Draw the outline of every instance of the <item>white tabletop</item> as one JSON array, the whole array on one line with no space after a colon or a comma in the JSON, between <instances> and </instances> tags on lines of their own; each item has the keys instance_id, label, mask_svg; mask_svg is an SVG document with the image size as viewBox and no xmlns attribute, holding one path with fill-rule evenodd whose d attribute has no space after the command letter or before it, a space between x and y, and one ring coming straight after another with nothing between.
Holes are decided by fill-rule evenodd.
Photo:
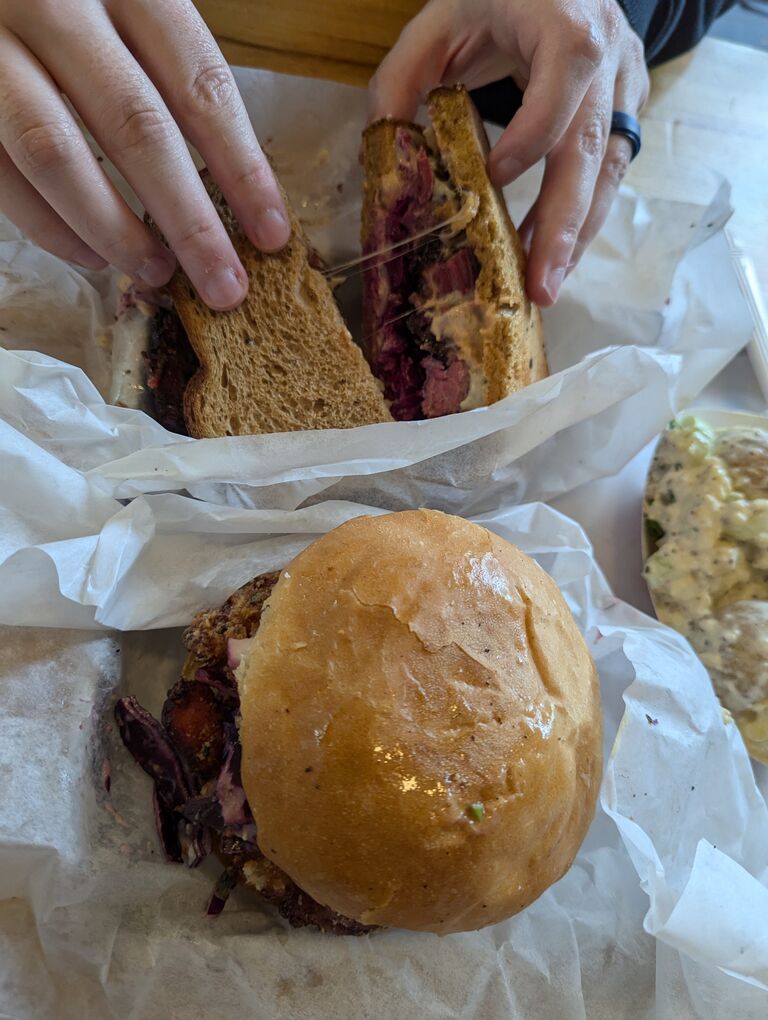
<instances>
[{"instance_id":1,"label":"white tabletop","mask_svg":"<svg viewBox=\"0 0 768 1020\"><path fill-rule=\"evenodd\" d=\"M592 542L597 560L617 596L646 612L653 613L642 573L640 543L642 510L642 497L646 475L654 447L655 440L638 454L615 476L589 483L552 502L555 507L581 524ZM733 360L694 402L693 406L730 409L766 413L766 405L745 352Z\"/></svg>"}]
</instances>

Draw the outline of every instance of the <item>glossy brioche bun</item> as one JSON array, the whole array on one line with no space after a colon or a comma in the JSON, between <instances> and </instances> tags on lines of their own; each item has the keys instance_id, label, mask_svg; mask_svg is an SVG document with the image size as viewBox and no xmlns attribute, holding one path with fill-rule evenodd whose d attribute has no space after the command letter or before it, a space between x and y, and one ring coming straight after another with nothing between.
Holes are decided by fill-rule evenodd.
<instances>
[{"instance_id":1,"label":"glossy brioche bun","mask_svg":"<svg viewBox=\"0 0 768 1020\"><path fill-rule=\"evenodd\" d=\"M474 929L502 920L527 906L568 869L593 818L601 771L601 717L596 670L557 584L517 548L476 525L430 510L357 518L317 540L291 563L275 586L253 644L238 673L241 695L242 782L256 821L260 849L317 901L363 923L442 933Z\"/></svg>"}]
</instances>

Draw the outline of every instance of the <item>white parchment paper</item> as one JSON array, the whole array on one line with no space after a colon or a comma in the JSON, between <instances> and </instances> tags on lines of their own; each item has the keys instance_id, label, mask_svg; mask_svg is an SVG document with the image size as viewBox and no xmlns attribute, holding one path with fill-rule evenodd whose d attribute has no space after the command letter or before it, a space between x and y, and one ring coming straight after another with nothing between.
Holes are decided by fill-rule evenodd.
<instances>
[{"instance_id":1,"label":"white parchment paper","mask_svg":"<svg viewBox=\"0 0 768 1020\"><path fill-rule=\"evenodd\" d=\"M724 726L706 676L683 641L611 597L580 529L544 505L502 506L555 497L622 467L747 341L750 328L720 228L729 214L725 186L707 208L646 200L624 190L605 229L545 320L553 377L491 408L432 422L385 425L345 432L195 441L178 440L141 412L107 405L115 284L111 274L81 274L28 245L7 222L0 227L0 439L0 624L23 625L1 631L0 663L0 1017L52 1020L119 1018L317 1017L758 1018L768 1014L767 816L735 727ZM423 504L475 516L537 557L562 586L598 660L605 704L607 766L600 811L572 871L523 915L478 934L439 938L391 932L358 941L285 930L250 898L238 895L215 923L202 914L212 875L162 864L152 829L148 782L114 741L109 708L119 686L157 708L178 664L178 626L261 570L280 566L309 540L355 514ZM356 157L365 100L355 89L243 71L239 79L259 131L322 253L332 262L355 254L359 184ZM536 190L535 174L510 188L509 199L518 220ZM113 762L111 796L99 783L104 756ZM124 631L117 654L112 630Z\"/></svg>"},{"instance_id":2,"label":"white parchment paper","mask_svg":"<svg viewBox=\"0 0 768 1020\"><path fill-rule=\"evenodd\" d=\"M0 419L117 499L164 490L186 491L214 502L288 510L319 499L352 500L396 509L421 504L467 513L488 510L508 502L554 498L587 481L616 472L655 435L677 407L689 401L748 340L751 326L721 229L730 212L727 187L724 183L708 207L643 199L624 188L603 232L565 287L562 299L544 318L552 377L490 408L428 422L391 424L347 431L193 441L180 440L137 411L107 406L110 334L115 312L115 279L108 274L81 274L20 240L14 227L0 223L0 337L7 351L0 351ZM237 77L260 137L272 151L278 171L317 246L331 266L359 252L360 170L357 159L365 102L364 93L351 87L241 70ZM514 217L519 221L537 192L538 175L531 172L507 191ZM354 279L345 286L349 307L354 305Z\"/></svg>"},{"instance_id":3,"label":"white parchment paper","mask_svg":"<svg viewBox=\"0 0 768 1020\"><path fill-rule=\"evenodd\" d=\"M547 506L531 504L478 519L534 556L559 582L598 662L604 703L606 767L600 809L572 870L522 915L478 933L441 938L392 931L359 940L289 930L253 897L238 892L218 920L203 914L216 866L191 871L164 863L153 827L149 780L122 749L110 718L117 691L131 691L156 712L181 663L179 630L136 631L140 627L181 625L198 607L217 603L239 581L280 564L318 534L361 512L382 512L350 503L327 503L296 512L224 508L173 495L149 495L122 509L86 544L69 547L68 575L101 575L100 556L113 565L111 577L83 587L98 604L95 615L131 632L121 635L119 656L112 637L98 632L6 629L0 642L0 774L5 778L0 810L0 969L0 1016L57 1020L166 1017L343 1018L616 1018L763 1017L768 1003L768 943L766 939L768 815L736 728L724 723L706 674L683 639L611 596L580 528ZM70 624L69 606L40 593L37 613L50 625ZM111 762L111 791L107 795L101 780L104 760ZM28 566L18 558L13 575L23 586Z\"/></svg>"}]
</instances>

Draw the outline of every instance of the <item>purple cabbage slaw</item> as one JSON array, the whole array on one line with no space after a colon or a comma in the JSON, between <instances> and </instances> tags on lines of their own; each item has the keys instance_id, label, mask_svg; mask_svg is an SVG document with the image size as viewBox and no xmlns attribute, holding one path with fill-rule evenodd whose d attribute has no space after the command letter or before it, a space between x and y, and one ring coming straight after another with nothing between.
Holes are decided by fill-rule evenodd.
<instances>
[{"instance_id":1,"label":"purple cabbage slaw","mask_svg":"<svg viewBox=\"0 0 768 1020\"><path fill-rule=\"evenodd\" d=\"M233 861L220 876L208 905L209 915L220 914L229 894L239 880L244 860L261 856L256 841L256 828L240 779L240 746L236 722L239 700L236 688L224 672L207 668L197 670L192 683L205 684L213 694L223 737L223 754L215 779L203 780L193 758L174 742L171 730L144 709L134 697L128 696L117 700L114 711L121 738L135 760L153 781L153 800L156 826L166 857L170 861L196 868L212 850L214 837L218 842L220 850ZM175 700L190 682L182 680L169 693L163 709L163 718L172 719Z\"/></svg>"}]
</instances>

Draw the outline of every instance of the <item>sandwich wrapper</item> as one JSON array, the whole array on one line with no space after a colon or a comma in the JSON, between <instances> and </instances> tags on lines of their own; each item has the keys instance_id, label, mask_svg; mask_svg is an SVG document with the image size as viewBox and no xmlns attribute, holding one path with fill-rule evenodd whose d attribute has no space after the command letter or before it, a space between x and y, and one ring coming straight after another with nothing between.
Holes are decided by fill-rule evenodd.
<instances>
[{"instance_id":1,"label":"sandwich wrapper","mask_svg":"<svg viewBox=\"0 0 768 1020\"><path fill-rule=\"evenodd\" d=\"M552 376L491 407L428 422L387 424L352 430L192 441L171 434L141 412L104 403L110 392L124 394L143 371L140 345L122 342L116 379L109 364L110 332L116 308L115 275L78 272L21 240L14 227L0 224L0 342L10 350L0 351L0 417L41 449L82 473L85 485L123 500L144 492L179 490L210 501L260 508L292 509L320 499L349 500L396 509L422 504L466 514L516 502L553 499L583 483L615 473L657 433L678 407L686 405L749 340L752 325L732 267L723 227L730 213L727 184L714 182L710 206L644 199L623 188L604 230L567 283L557 306L544 317ZM365 111L365 93L350 87L242 70L238 78L254 123L312 240L330 267L359 255L360 170L358 156ZM538 174L527 174L506 192L518 223L537 193ZM355 320L354 276L341 291L351 325Z\"/></svg>"},{"instance_id":2,"label":"sandwich wrapper","mask_svg":"<svg viewBox=\"0 0 768 1020\"><path fill-rule=\"evenodd\" d=\"M79 273L22 241L7 222L0 229L0 434L0 623L6 624L0 644L0 1018L287 1017L632 1017L764 1017L768 1008L768 813L735 725L724 722L705 673L684 640L611 596L580 527L540 503L619 469L744 346L751 331L721 228L729 213L727 186L714 186L710 207L654 201L623 190L607 224L545 322L553 377L490 408L432 422L391 424L346 432L191 441L169 434L139 410L110 406L110 335L117 289L114 275ZM531 552L561 585L592 647L600 671L606 719L606 768L599 812L572 870L523 914L483 932L439 938L390 930L358 941L287 929L252 897L237 892L216 921L204 916L216 865L193 872L163 862L153 827L148 780L116 741L110 710L119 687L157 710L181 663L178 628L256 573L281 566L311 539L356 514L424 504L474 517ZM356 254L359 134L365 98L354 89L254 72L238 72L249 109L316 244L332 265ZM508 192L516 219L536 191L536 175L527 175Z\"/></svg>"},{"instance_id":3,"label":"sandwich wrapper","mask_svg":"<svg viewBox=\"0 0 768 1020\"><path fill-rule=\"evenodd\" d=\"M52 577L35 605L44 629L4 629L0 646L0 772L5 780L0 816L0 1016L40 1020L183 1017L319 1018L612 1018L763 1017L767 1000L768 814L736 728L724 721L706 674L682 638L611 596L580 527L544 504L529 504L475 518L535 557L560 585L597 661L604 705L606 765L598 813L572 869L531 907L509 921L476 933L440 937L392 930L359 939L289 929L252 895L238 890L218 919L207 918L204 907L220 868L212 859L195 871L165 863L154 828L149 780L120 744L110 713L117 693L132 692L155 713L181 666L183 651L179 629L135 630L158 620L169 627L187 622L192 605L217 604L239 579L275 567L317 535L360 513L383 511L350 503L326 503L297 511L258 511L217 506L166 493L138 498L102 528L95 558L71 548L68 573L89 575L100 602L111 603L110 624L130 631L49 630L72 622ZM113 565L110 592L99 584L102 555ZM14 588L23 593L25 564L19 559ZM60 521L47 525L52 542Z\"/></svg>"}]
</instances>

